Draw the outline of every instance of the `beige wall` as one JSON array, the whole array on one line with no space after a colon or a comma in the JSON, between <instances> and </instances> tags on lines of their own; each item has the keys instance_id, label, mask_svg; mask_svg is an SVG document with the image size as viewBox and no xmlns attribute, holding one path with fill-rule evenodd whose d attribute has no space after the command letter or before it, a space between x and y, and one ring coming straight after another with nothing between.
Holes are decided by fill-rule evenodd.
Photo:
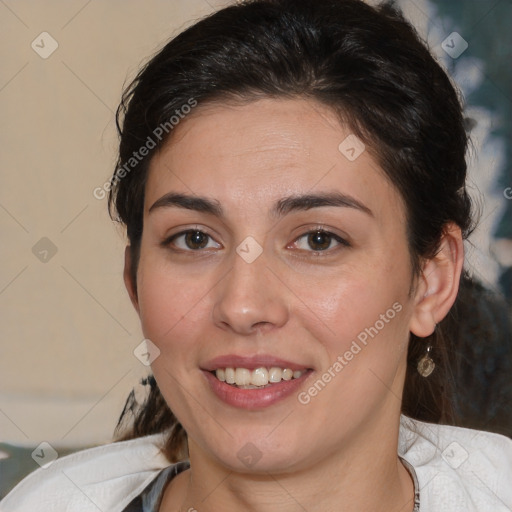
<instances>
[{"instance_id":1,"label":"beige wall","mask_svg":"<svg viewBox=\"0 0 512 512\"><path fill-rule=\"evenodd\" d=\"M113 169L116 142L114 114L126 77L132 77L142 61L179 29L224 3L212 0L57 0L6 0L0 3L0 29L2 64L0 72L1 146L0 228L2 233L0 276L0 441L71 443L88 443L108 440L128 392L147 370L131 353L142 339L138 320L128 300L121 277L124 241L121 232L113 227L106 213L106 201L93 198L93 189L104 184ZM44 236L53 242L58 252L43 263L31 251ZM35 38L41 52L49 50L50 40L35 37L46 31L58 42L58 49L45 60L30 45ZM408 12L425 29L429 15L416 7L420 2L407 2ZM40 242L39 256L44 257L47 242Z\"/></svg>"},{"instance_id":2,"label":"beige wall","mask_svg":"<svg viewBox=\"0 0 512 512\"><path fill-rule=\"evenodd\" d=\"M175 32L222 3L202 0L100 1L19 1L0 2L0 29L2 64L0 73L1 147L0 229L2 233L0 288L1 333L0 352L0 441L92 442L109 439L127 394L146 369L131 353L142 338L137 318L127 298L121 276L124 243L122 233L114 228L106 213L106 200L95 200L92 191L107 180L113 168L116 142L114 115L126 77L133 77L138 65ZM45 60L31 48L32 41L45 30L58 42L58 49ZM32 252L33 246L45 236L58 248L56 254L43 263ZM40 51L51 48L48 41L38 39Z\"/></svg>"}]
</instances>

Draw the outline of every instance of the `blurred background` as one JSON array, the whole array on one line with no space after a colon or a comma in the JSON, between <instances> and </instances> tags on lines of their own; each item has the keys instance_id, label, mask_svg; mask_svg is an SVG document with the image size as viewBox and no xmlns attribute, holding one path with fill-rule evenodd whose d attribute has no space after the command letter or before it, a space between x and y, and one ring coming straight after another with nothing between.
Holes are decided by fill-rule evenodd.
<instances>
[{"instance_id":1,"label":"blurred background","mask_svg":"<svg viewBox=\"0 0 512 512\"><path fill-rule=\"evenodd\" d=\"M2 235L0 250L0 498L25 474L40 466L37 454L49 444L59 455L84 447L109 442L127 396L149 369L133 354L143 338L138 321L127 296L122 279L124 235L108 218L106 198L93 191L108 181L115 165L117 139L114 116L123 89L142 64L169 39L194 21L231 2L210 0L44 0L0 0L0 107L2 122L0 126L0 227ZM512 0L404 0L399 3L463 91L473 143L470 159L472 196L481 209L480 223L466 248L469 269L492 297L504 325L509 322L512 291L512 65ZM509 357L512 346L509 329L496 333L499 357ZM484 317L500 329L492 307Z\"/></svg>"}]
</instances>

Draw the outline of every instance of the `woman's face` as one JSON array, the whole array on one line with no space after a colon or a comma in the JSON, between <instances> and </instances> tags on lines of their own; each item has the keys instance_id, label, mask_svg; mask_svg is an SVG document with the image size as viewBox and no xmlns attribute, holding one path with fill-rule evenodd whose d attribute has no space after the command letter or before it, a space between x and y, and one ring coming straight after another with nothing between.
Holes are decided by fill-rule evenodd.
<instances>
[{"instance_id":1,"label":"woman's face","mask_svg":"<svg viewBox=\"0 0 512 512\"><path fill-rule=\"evenodd\" d=\"M144 333L161 351L151 366L164 397L188 433L192 457L204 457L237 471L293 470L307 467L364 441L366 450L397 427L405 370L406 352L415 299L411 294L412 273L406 237L405 213L401 198L372 157L327 108L311 101L266 99L239 106L201 105L175 129L172 140L152 159L145 194L144 225L138 269L136 303ZM237 383L279 381L247 390L221 380L234 378Z\"/></svg>"}]
</instances>

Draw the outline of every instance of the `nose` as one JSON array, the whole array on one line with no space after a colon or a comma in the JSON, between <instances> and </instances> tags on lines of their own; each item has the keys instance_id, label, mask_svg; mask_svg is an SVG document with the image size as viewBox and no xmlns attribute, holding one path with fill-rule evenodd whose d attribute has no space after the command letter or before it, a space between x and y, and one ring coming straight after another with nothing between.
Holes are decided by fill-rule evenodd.
<instances>
[{"instance_id":1,"label":"nose","mask_svg":"<svg viewBox=\"0 0 512 512\"><path fill-rule=\"evenodd\" d=\"M215 289L216 294L213 309L213 322L219 327L225 330L231 330L238 334L247 335L267 331L281 327L287 322L289 315L287 295L287 289L280 280L270 268L263 252L255 261L248 263L238 255L234 255L234 262L231 269Z\"/></svg>"}]
</instances>

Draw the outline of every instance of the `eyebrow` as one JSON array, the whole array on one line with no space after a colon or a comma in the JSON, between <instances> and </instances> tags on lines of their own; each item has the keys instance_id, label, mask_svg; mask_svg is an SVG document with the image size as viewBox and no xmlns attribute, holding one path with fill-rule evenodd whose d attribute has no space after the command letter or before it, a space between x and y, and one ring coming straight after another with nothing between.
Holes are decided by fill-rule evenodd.
<instances>
[{"instance_id":1,"label":"eyebrow","mask_svg":"<svg viewBox=\"0 0 512 512\"><path fill-rule=\"evenodd\" d=\"M293 211L300 211L320 207L343 207L355 209L367 214L373 217L373 212L361 202L355 198L349 195L336 192L314 194L294 195L283 198L277 201L272 208L270 213L272 217L281 217ZM222 218L224 217L224 212L221 205L217 200L199 196L188 195L180 193L169 192L157 200L149 209L149 213L161 208L177 207L196 211L213 215Z\"/></svg>"}]
</instances>

